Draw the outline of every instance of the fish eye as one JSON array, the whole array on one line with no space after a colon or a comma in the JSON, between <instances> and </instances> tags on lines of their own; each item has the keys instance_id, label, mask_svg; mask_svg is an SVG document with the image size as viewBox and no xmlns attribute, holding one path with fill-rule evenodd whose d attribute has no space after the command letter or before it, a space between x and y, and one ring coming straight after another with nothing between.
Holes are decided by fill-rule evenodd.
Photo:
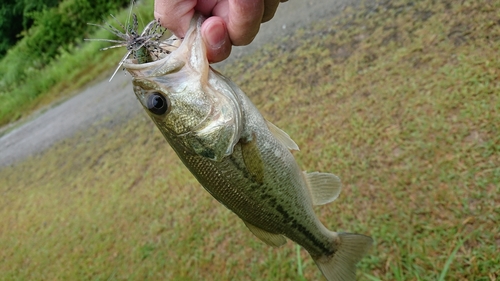
<instances>
[{"instance_id":1,"label":"fish eye","mask_svg":"<svg viewBox=\"0 0 500 281\"><path fill-rule=\"evenodd\" d=\"M169 109L169 105L165 97L161 94L157 92L153 92L147 99L147 107L150 112L157 115L161 115L165 113Z\"/></svg>"}]
</instances>

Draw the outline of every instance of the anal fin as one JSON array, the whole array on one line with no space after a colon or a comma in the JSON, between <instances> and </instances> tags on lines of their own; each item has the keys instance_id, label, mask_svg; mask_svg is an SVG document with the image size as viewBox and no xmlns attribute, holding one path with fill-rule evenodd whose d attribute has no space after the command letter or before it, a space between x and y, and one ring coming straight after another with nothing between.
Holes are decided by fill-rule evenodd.
<instances>
[{"instance_id":1,"label":"anal fin","mask_svg":"<svg viewBox=\"0 0 500 281\"><path fill-rule=\"evenodd\" d=\"M274 234L266 231L249 223L244 221L245 224L254 235L267 244L274 247L279 247L285 244L286 242L286 238L282 235L278 234Z\"/></svg>"},{"instance_id":2,"label":"anal fin","mask_svg":"<svg viewBox=\"0 0 500 281\"><path fill-rule=\"evenodd\" d=\"M329 203L335 200L339 195L341 191L341 183L340 179L336 176L332 174L315 172L309 173L304 172L304 176L311 195L312 199L314 205L321 205Z\"/></svg>"}]
</instances>

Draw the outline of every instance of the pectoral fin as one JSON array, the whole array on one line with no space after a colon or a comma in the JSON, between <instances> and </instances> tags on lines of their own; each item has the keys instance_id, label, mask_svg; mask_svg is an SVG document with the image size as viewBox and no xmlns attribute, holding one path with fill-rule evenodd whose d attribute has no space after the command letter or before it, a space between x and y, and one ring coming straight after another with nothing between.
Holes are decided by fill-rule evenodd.
<instances>
[{"instance_id":1,"label":"pectoral fin","mask_svg":"<svg viewBox=\"0 0 500 281\"><path fill-rule=\"evenodd\" d=\"M254 235L267 244L274 247L279 247L285 244L286 243L286 239L283 235L270 233L249 223L244 221L245 224Z\"/></svg>"},{"instance_id":2,"label":"pectoral fin","mask_svg":"<svg viewBox=\"0 0 500 281\"><path fill-rule=\"evenodd\" d=\"M299 151L299 147L298 146L290 137L287 133L282 130L272 123L266 120L269 129L273 136L281 143L289 149Z\"/></svg>"},{"instance_id":3,"label":"pectoral fin","mask_svg":"<svg viewBox=\"0 0 500 281\"><path fill-rule=\"evenodd\" d=\"M241 142L241 151L243 160L248 171L252 176L252 180L256 183L260 185L264 184L264 163L259 150L257 146L255 134L249 142Z\"/></svg>"},{"instance_id":4,"label":"pectoral fin","mask_svg":"<svg viewBox=\"0 0 500 281\"><path fill-rule=\"evenodd\" d=\"M336 176L332 174L315 172L309 173L304 172L304 176L311 195L312 199L314 205L322 205L334 201L339 195L341 191L341 184L340 179Z\"/></svg>"}]
</instances>

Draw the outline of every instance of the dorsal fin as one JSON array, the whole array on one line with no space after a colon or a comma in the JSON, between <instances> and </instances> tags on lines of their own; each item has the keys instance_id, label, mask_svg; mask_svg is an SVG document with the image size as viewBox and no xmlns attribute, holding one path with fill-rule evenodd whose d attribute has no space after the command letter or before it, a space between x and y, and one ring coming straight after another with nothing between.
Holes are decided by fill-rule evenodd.
<instances>
[{"instance_id":1,"label":"dorsal fin","mask_svg":"<svg viewBox=\"0 0 500 281\"><path fill-rule=\"evenodd\" d=\"M298 146L290 137L287 133L282 130L272 123L266 120L268 127L270 131L277 140L291 150L295 150L299 151L299 147Z\"/></svg>"},{"instance_id":2,"label":"dorsal fin","mask_svg":"<svg viewBox=\"0 0 500 281\"><path fill-rule=\"evenodd\" d=\"M332 174L315 172L309 173L304 172L304 176L311 195L312 199L314 205L322 205L334 201L339 195L341 191L341 183L340 179L336 176Z\"/></svg>"}]
</instances>

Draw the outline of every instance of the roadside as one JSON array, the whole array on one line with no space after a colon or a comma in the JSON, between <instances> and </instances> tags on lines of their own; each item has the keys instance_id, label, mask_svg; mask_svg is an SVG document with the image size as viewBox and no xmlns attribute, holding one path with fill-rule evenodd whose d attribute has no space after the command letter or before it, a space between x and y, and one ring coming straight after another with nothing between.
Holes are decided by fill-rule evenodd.
<instances>
[{"instance_id":1,"label":"roadside","mask_svg":"<svg viewBox=\"0 0 500 281\"><path fill-rule=\"evenodd\" d=\"M100 82L86 88L82 92L44 112L34 119L23 124L4 135L0 137L0 167L10 165L29 156L43 151L56 142L71 136L87 127L107 125L119 122L125 118L136 114L142 109L132 93L131 78L123 72L116 75L110 83L107 78ZM294 32L297 28L304 27L320 18L332 16L342 10L346 3L358 1L336 0L318 0L314 1L289 1L281 4L273 20L261 26L261 30L253 42L248 46L234 48L230 58L219 64L215 64L213 68L219 68L232 63L243 55L253 52L263 45L283 36ZM108 73L105 77L109 77L113 70Z\"/></svg>"}]
</instances>

